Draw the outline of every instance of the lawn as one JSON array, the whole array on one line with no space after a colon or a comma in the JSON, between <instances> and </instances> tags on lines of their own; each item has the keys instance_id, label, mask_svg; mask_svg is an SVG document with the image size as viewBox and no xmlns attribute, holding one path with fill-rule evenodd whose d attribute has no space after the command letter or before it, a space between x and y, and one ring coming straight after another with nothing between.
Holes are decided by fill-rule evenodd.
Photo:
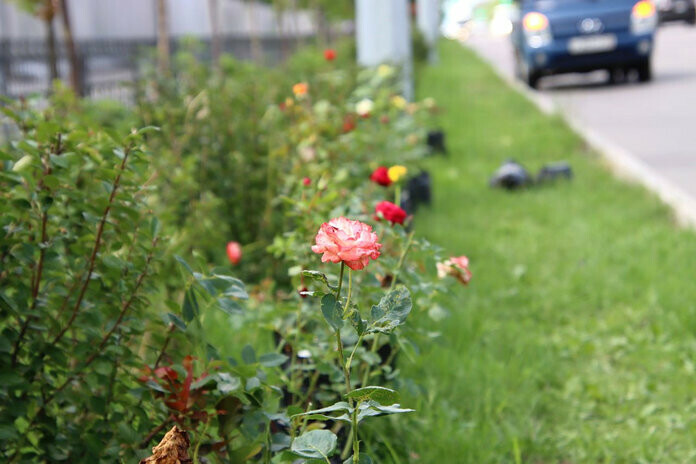
<instances>
[{"instance_id":1,"label":"lawn","mask_svg":"<svg viewBox=\"0 0 696 464\"><path fill-rule=\"evenodd\" d=\"M427 166L434 178L434 205L416 216L418 232L455 254L468 254L475 277L470 286L447 299L451 317L431 327L443 333L439 344L425 351L414 365L402 359L402 369L422 380L426 396L410 395L402 402L417 409L408 443L414 463L683 463L696 461L696 234L676 228L669 209L643 188L614 179L597 155L557 117L545 116L503 82L470 51L452 42L442 44L440 65L419 70L417 88L419 97L433 96L444 108L437 122L447 133L450 155L429 160ZM546 163L565 160L572 164L576 177L571 181L513 193L488 188L488 177L507 158L514 158L535 172Z\"/></svg>"}]
</instances>

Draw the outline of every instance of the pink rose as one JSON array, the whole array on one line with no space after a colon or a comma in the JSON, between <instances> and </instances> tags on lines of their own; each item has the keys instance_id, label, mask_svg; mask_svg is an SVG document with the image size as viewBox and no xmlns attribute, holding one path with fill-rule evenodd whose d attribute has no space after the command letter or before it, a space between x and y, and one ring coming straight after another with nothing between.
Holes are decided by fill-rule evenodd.
<instances>
[{"instance_id":1,"label":"pink rose","mask_svg":"<svg viewBox=\"0 0 696 464\"><path fill-rule=\"evenodd\" d=\"M451 257L447 260L441 263L437 263L438 278L443 278L449 275L455 278L465 285L469 283L472 277L472 273L469 268L469 259L465 256L458 257Z\"/></svg>"},{"instance_id":2,"label":"pink rose","mask_svg":"<svg viewBox=\"0 0 696 464\"><path fill-rule=\"evenodd\" d=\"M382 245L378 241L378 237L369 225L342 217L332 219L327 223L322 224L316 236L316 245L312 246L312 251L318 254L323 254L321 261L336 263L343 262L352 270L363 270L368 264L370 259L377 259L380 255L379 251Z\"/></svg>"}]
</instances>

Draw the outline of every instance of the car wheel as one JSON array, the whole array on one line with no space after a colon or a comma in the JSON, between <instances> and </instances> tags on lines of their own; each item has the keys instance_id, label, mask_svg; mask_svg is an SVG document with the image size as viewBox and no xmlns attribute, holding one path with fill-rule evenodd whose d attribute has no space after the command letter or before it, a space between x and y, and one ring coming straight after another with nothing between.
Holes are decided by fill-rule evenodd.
<instances>
[{"instance_id":1,"label":"car wheel","mask_svg":"<svg viewBox=\"0 0 696 464\"><path fill-rule=\"evenodd\" d=\"M637 66L638 78L640 82L648 82L652 80L652 68L650 59L646 59Z\"/></svg>"},{"instance_id":2,"label":"car wheel","mask_svg":"<svg viewBox=\"0 0 696 464\"><path fill-rule=\"evenodd\" d=\"M528 86L533 89L538 89L539 83L540 78L541 80L541 74L537 71L535 71L531 69L529 69L525 77L525 81Z\"/></svg>"}]
</instances>

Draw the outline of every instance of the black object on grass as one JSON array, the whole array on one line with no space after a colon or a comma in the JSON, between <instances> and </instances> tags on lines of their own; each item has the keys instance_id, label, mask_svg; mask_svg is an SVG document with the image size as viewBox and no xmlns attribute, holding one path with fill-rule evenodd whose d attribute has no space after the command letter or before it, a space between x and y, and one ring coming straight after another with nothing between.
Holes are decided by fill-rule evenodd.
<instances>
[{"instance_id":1,"label":"black object on grass","mask_svg":"<svg viewBox=\"0 0 696 464\"><path fill-rule=\"evenodd\" d=\"M533 179L525 168L514 160L508 160L496 171L490 181L490 185L493 187L501 187L510 190L518 189L529 186L533 183Z\"/></svg>"},{"instance_id":2,"label":"black object on grass","mask_svg":"<svg viewBox=\"0 0 696 464\"><path fill-rule=\"evenodd\" d=\"M436 153L447 154L447 151L445 143L445 135L443 131L439 130L428 131L426 142L432 153Z\"/></svg>"},{"instance_id":3,"label":"black object on grass","mask_svg":"<svg viewBox=\"0 0 696 464\"><path fill-rule=\"evenodd\" d=\"M421 171L419 174L408 180L402 193L401 202L401 207L409 214L413 214L421 204L430 205L432 198L432 184L429 172L425 171Z\"/></svg>"},{"instance_id":4,"label":"black object on grass","mask_svg":"<svg viewBox=\"0 0 696 464\"><path fill-rule=\"evenodd\" d=\"M553 181L560 179L565 179L570 180L573 176L572 167L566 162L559 162L544 166L539 172L536 179L536 183L543 183Z\"/></svg>"}]
</instances>

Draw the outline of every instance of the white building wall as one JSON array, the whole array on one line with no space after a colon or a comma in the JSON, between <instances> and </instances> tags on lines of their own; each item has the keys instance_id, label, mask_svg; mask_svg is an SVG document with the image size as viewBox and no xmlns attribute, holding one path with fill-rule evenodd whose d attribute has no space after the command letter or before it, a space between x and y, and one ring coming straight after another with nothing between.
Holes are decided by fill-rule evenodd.
<instances>
[{"instance_id":1,"label":"white building wall","mask_svg":"<svg viewBox=\"0 0 696 464\"><path fill-rule=\"evenodd\" d=\"M79 40L103 38L113 39L126 38L143 39L156 37L156 0L68 0L75 37ZM243 0L218 0L221 34L248 35L253 27L260 36L278 34L278 19L272 7L266 4L255 2L248 4ZM174 37L185 35L205 37L210 36L209 0L168 0L170 35ZM45 37L45 28L41 21L21 11L6 0L0 0L0 39L37 39ZM283 23L283 32L287 34L309 34L315 31L312 13L300 11L286 14ZM55 21L56 30L60 37L62 29L59 21Z\"/></svg>"}]
</instances>

